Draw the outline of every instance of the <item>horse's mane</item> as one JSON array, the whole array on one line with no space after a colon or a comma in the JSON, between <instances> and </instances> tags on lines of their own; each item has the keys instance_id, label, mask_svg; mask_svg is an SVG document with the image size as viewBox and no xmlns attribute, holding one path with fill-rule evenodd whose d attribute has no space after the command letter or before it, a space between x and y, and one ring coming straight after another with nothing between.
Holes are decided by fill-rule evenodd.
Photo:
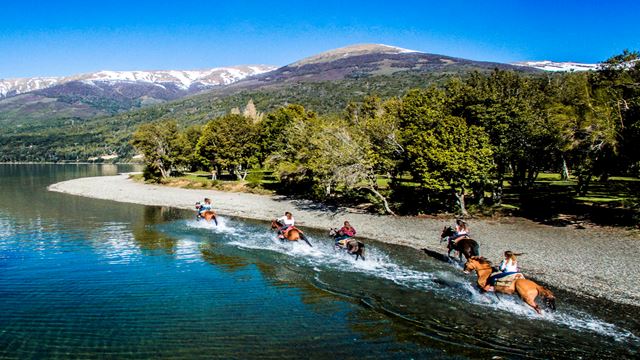
<instances>
[{"instance_id":1,"label":"horse's mane","mask_svg":"<svg viewBox=\"0 0 640 360\"><path fill-rule=\"evenodd\" d=\"M475 256L471 258L477 261L481 264L485 264L492 265L491 261L481 256Z\"/></svg>"}]
</instances>

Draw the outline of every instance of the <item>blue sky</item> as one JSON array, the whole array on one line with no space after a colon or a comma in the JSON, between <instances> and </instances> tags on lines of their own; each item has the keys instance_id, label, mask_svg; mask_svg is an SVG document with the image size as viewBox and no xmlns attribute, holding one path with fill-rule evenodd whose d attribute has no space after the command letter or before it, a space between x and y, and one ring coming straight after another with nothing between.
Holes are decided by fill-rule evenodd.
<instances>
[{"instance_id":1,"label":"blue sky","mask_svg":"<svg viewBox=\"0 0 640 360\"><path fill-rule=\"evenodd\" d=\"M625 49L640 50L640 31L636 23L640 14L640 2L630 1L490 1L331 1L134 1L0 1L0 78L39 76L58 76L105 69L118 70L191 69L240 64L266 64L283 65L319 52L356 43L383 43L422 51L482 60L505 62L548 59L558 61L599 62Z\"/></svg>"}]
</instances>

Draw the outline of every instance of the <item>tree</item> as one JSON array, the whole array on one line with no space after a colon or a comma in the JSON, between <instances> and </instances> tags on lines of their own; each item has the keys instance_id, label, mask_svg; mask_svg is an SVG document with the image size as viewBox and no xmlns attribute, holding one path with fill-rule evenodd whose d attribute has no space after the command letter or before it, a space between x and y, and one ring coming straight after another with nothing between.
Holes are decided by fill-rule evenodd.
<instances>
[{"instance_id":1,"label":"tree","mask_svg":"<svg viewBox=\"0 0 640 360\"><path fill-rule=\"evenodd\" d=\"M307 112L302 105L291 104L280 108L266 115L258 125L258 149L257 156L260 164L264 164L265 160L271 155L275 153L280 152L285 148L287 143L292 135L289 132L294 124L315 118L316 114L312 112ZM303 135L305 139L308 136Z\"/></svg>"},{"instance_id":2,"label":"tree","mask_svg":"<svg viewBox=\"0 0 640 360\"><path fill-rule=\"evenodd\" d=\"M249 100L244 110L243 115L253 120L254 123L260 122L265 114L258 112L253 101L253 99L249 99Z\"/></svg>"},{"instance_id":3,"label":"tree","mask_svg":"<svg viewBox=\"0 0 640 360\"><path fill-rule=\"evenodd\" d=\"M201 168L203 164L201 160L196 153L196 147L202 133L202 127L199 125L193 125L178 133L176 140L177 149L176 150L176 165L187 169L191 171L195 171Z\"/></svg>"},{"instance_id":4,"label":"tree","mask_svg":"<svg viewBox=\"0 0 640 360\"><path fill-rule=\"evenodd\" d=\"M527 188L532 185L539 171L553 159L549 150L552 146L549 142L553 140L543 109L546 100L541 89L542 81L511 71L496 70L488 75L473 73L465 81L455 80L447 83L448 102L447 106L453 115L466 119L469 124L482 127L489 136L493 150L496 167L496 178L492 196L497 204L501 201L504 178L510 169L512 186Z\"/></svg>"},{"instance_id":5,"label":"tree","mask_svg":"<svg viewBox=\"0 0 640 360\"><path fill-rule=\"evenodd\" d=\"M178 130L176 122L172 120L151 123L140 125L133 135L132 140L132 144L138 151L144 155L145 169L145 178L149 179L168 178L173 170L175 169L177 154L179 147L176 141L178 137Z\"/></svg>"},{"instance_id":6,"label":"tree","mask_svg":"<svg viewBox=\"0 0 640 360\"><path fill-rule=\"evenodd\" d=\"M443 92L435 89L424 91L410 92L403 100L400 112L406 155L406 165L415 180L419 182L423 188L439 192L452 191L462 215L467 215L465 200L466 189L478 184L486 183L494 167L493 154L488 136L480 126L468 126L464 118L448 115L443 105L445 100Z\"/></svg>"},{"instance_id":7,"label":"tree","mask_svg":"<svg viewBox=\"0 0 640 360\"><path fill-rule=\"evenodd\" d=\"M196 146L196 153L203 161L207 162L213 167L220 169L225 169L243 180L246 176L248 167L256 161L255 153L257 149L256 142L256 129L251 119L241 115L235 114L230 114L209 121L203 128L202 133Z\"/></svg>"}]
</instances>

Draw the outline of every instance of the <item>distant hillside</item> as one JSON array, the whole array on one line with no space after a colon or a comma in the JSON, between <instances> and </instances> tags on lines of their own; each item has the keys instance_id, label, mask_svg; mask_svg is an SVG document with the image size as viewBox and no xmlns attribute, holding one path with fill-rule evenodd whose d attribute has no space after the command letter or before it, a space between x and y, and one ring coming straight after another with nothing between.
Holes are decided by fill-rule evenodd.
<instances>
[{"instance_id":1,"label":"distant hillside","mask_svg":"<svg viewBox=\"0 0 640 360\"><path fill-rule=\"evenodd\" d=\"M31 122L65 118L86 119L100 115L112 115L119 112L176 99L208 89L227 85L250 76L273 70L274 66L257 65L255 66L240 66L190 71L103 71L57 78L33 78L0 80L0 125L23 125Z\"/></svg>"},{"instance_id":2,"label":"distant hillside","mask_svg":"<svg viewBox=\"0 0 640 360\"><path fill-rule=\"evenodd\" d=\"M242 108L251 98L259 111L265 112L290 103L299 103L310 109L320 113L340 113L350 100L358 100L370 94L386 97L402 95L409 89L442 82L452 75L463 75L473 71L487 72L496 68L531 73L542 72L533 68L463 59L441 55L427 54L385 45L368 45L364 44L333 50L303 59L286 66L199 94L107 117L102 116L91 118L75 119L73 115L47 120L45 116L6 129L4 136L0 136L0 150L6 151L4 160L34 160L85 159L91 156L116 153L125 158L133 155L127 139L139 124L160 119L173 118L185 125L205 122L210 119L228 112L233 108ZM86 92L92 96L84 96L79 102L99 101L98 93ZM68 98L67 92L61 91L52 96L58 96L52 103L63 101ZM0 106L0 120L4 111ZM37 106L45 106L40 102L36 102ZM108 102L101 105L111 106ZM162 97L162 93L153 96Z\"/></svg>"}]
</instances>

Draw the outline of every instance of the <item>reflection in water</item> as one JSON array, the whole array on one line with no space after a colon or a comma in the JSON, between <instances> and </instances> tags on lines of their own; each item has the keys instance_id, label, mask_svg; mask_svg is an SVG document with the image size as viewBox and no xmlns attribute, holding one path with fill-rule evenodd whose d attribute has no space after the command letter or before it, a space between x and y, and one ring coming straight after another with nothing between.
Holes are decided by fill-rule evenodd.
<instances>
[{"instance_id":1,"label":"reflection in water","mask_svg":"<svg viewBox=\"0 0 640 360\"><path fill-rule=\"evenodd\" d=\"M101 167L0 167L3 180L0 201L0 357L21 358L175 357L262 358L371 358L516 357L621 358L637 356L639 327L635 308L583 300L558 291L560 312L538 317L512 297L499 300L476 292L472 279L446 264L439 263L415 250L369 242L367 261L357 261L343 252L334 252L331 241L319 233L309 231L314 246L277 242L265 223L222 218L220 226L194 221L192 212L159 207L146 207L45 192L48 183L82 175L100 175ZM103 173L123 169L106 167ZM13 199L28 202L27 207Z\"/></svg>"}]
</instances>

